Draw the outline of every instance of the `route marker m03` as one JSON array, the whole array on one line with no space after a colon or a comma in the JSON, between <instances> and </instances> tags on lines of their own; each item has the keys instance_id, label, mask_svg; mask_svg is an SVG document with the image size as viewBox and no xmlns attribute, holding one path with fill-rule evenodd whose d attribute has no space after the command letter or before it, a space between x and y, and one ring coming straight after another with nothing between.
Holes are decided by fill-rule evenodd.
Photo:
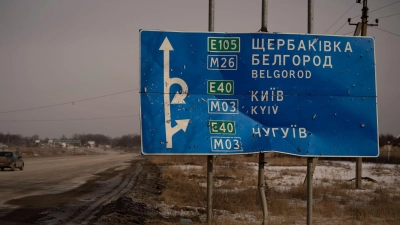
<instances>
[{"instance_id":1,"label":"route marker m03","mask_svg":"<svg viewBox=\"0 0 400 225\"><path fill-rule=\"evenodd\" d=\"M149 31L144 29L140 33L141 120L142 154L192 154L196 155L225 154L243 154L265 152L276 152L309 157L374 157L378 155L378 131L374 39L367 37L334 36L313 34L230 33Z\"/></svg>"}]
</instances>

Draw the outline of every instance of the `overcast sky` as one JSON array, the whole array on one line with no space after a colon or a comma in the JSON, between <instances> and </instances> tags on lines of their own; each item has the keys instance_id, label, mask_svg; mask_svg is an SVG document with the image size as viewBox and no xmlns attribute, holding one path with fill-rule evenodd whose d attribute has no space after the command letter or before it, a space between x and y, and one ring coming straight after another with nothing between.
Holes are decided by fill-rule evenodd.
<instances>
[{"instance_id":1,"label":"overcast sky","mask_svg":"<svg viewBox=\"0 0 400 225\"><path fill-rule=\"evenodd\" d=\"M99 133L115 137L127 134L140 134L139 102L139 29L150 29L188 31L208 31L208 0L33 0L0 0L0 133L17 133L26 136L37 134L42 138L60 138L63 134L69 137L75 133ZM379 125L379 132L400 135L400 22L400 0L369 0L370 22L380 17L379 29L369 27L367 35L375 37ZM261 0L215 0L215 32L257 32L261 25ZM314 7L315 15L314 32L341 35L352 35L355 27L345 24L348 17L354 17L353 22L359 22L362 4L355 4L356 0L316 0ZM307 0L268 0L268 30L272 32L293 33L307 33ZM328 30L347 10L347 14Z\"/></svg>"}]
</instances>

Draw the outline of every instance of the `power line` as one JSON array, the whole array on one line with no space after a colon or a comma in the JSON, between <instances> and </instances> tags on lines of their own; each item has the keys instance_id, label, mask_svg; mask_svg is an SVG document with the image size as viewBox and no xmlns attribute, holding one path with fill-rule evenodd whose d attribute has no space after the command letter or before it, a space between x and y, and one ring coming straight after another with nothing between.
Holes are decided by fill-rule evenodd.
<instances>
[{"instance_id":1,"label":"power line","mask_svg":"<svg viewBox=\"0 0 400 225\"><path fill-rule=\"evenodd\" d=\"M324 34L334 25L344 16L358 3L354 3L345 13L332 24L323 34Z\"/></svg>"},{"instance_id":2,"label":"power line","mask_svg":"<svg viewBox=\"0 0 400 225\"><path fill-rule=\"evenodd\" d=\"M347 21L334 33L335 34L340 30L342 29L345 24L347 24Z\"/></svg>"},{"instance_id":3,"label":"power line","mask_svg":"<svg viewBox=\"0 0 400 225\"><path fill-rule=\"evenodd\" d=\"M387 7L400 2L400 0L398 1L397 1L388 5L382 7L371 11L368 12L370 13L375 12L376 11ZM351 19L361 16L362 15L358 15L354 17L351 17Z\"/></svg>"},{"instance_id":4,"label":"power line","mask_svg":"<svg viewBox=\"0 0 400 225\"><path fill-rule=\"evenodd\" d=\"M400 13L395 13L397 14L394 14L382 17L378 17L378 19L388 18L389 17L393 16L400 15Z\"/></svg>"},{"instance_id":5,"label":"power line","mask_svg":"<svg viewBox=\"0 0 400 225\"><path fill-rule=\"evenodd\" d=\"M354 33L354 31L349 31L351 32L348 32L344 34L341 35L347 35L351 33Z\"/></svg>"},{"instance_id":6,"label":"power line","mask_svg":"<svg viewBox=\"0 0 400 225\"><path fill-rule=\"evenodd\" d=\"M389 31L387 31L383 29L377 27L373 27L379 30L383 31L396 36L400 37L400 35Z\"/></svg>"},{"instance_id":7,"label":"power line","mask_svg":"<svg viewBox=\"0 0 400 225\"><path fill-rule=\"evenodd\" d=\"M99 96L94 97L85 99L78 100L61 103L49 105L42 106L29 108L15 110L1 111L0 114L10 113L15 112L26 111L39 109L53 107L59 106L72 104L73 105L76 103L86 101L102 98L125 93L130 92L137 90L139 90L139 88L135 88L137 89L133 89L115 93Z\"/></svg>"},{"instance_id":8,"label":"power line","mask_svg":"<svg viewBox=\"0 0 400 225\"><path fill-rule=\"evenodd\" d=\"M83 118L65 119L50 119L32 120L0 120L0 122L61 122L78 121L91 120L110 119L126 118L131 117L135 117L140 115L127 115L125 116L119 116L103 117L87 118Z\"/></svg>"},{"instance_id":9,"label":"power line","mask_svg":"<svg viewBox=\"0 0 400 225\"><path fill-rule=\"evenodd\" d=\"M371 13L376 11L387 7L400 2L400 1L396 1L396 2L390 4L377 9L370 11L368 12Z\"/></svg>"}]
</instances>

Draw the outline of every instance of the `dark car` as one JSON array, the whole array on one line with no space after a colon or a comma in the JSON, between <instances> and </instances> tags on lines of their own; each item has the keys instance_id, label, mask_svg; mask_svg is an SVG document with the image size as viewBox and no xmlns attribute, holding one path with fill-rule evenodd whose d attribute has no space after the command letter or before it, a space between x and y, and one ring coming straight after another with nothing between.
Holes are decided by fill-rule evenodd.
<instances>
[{"instance_id":1,"label":"dark car","mask_svg":"<svg viewBox=\"0 0 400 225\"><path fill-rule=\"evenodd\" d=\"M18 168L21 170L25 169L24 168L24 161L20 158L23 158L16 153L12 152L0 152L0 166L1 170L4 170L4 168L9 168L13 171L16 169L14 168Z\"/></svg>"}]
</instances>

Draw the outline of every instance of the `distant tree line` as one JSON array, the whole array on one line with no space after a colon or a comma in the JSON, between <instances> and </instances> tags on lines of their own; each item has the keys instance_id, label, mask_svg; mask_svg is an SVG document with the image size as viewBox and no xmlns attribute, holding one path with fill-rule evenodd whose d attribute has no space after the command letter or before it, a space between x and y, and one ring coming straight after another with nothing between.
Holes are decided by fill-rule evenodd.
<instances>
[{"instance_id":1,"label":"distant tree line","mask_svg":"<svg viewBox=\"0 0 400 225\"><path fill-rule=\"evenodd\" d=\"M70 137L66 137L68 136L62 135L58 140L81 140L82 145L86 145L88 141L95 141L96 144L103 145L109 145L113 147L130 148L135 148L141 146L141 139L140 135L132 134L125 135L118 137L113 138L102 134L74 134ZM40 139L38 134L30 136L25 137L19 134L14 134L6 133L4 134L0 132L0 143L11 146L35 146L35 140L39 140L43 143L48 143L49 138Z\"/></svg>"},{"instance_id":2,"label":"distant tree line","mask_svg":"<svg viewBox=\"0 0 400 225\"><path fill-rule=\"evenodd\" d=\"M125 135L118 137L113 138L102 134L74 134L69 138L63 135L58 139L63 140L80 140L83 145L87 144L88 141L95 141L96 144L103 145L109 145L113 147L129 148L133 148L141 146L141 139L140 135L132 134ZM2 133L0 131L0 143L11 146L35 146L35 140L41 140L41 143L48 143L49 138L40 139L39 135L35 134L31 136L27 136L25 137L20 134ZM379 134L379 146L390 145L400 146L400 137L396 137L391 134Z\"/></svg>"},{"instance_id":3,"label":"distant tree line","mask_svg":"<svg viewBox=\"0 0 400 225\"><path fill-rule=\"evenodd\" d=\"M140 135L133 134L125 135L124 135L120 137L112 138L108 136L101 134L75 134L73 135L72 135L71 139L76 140L81 140L82 143L85 144L89 141L95 141L96 144L103 145L109 145L113 147L132 148L136 147L141 145L141 139Z\"/></svg>"},{"instance_id":4,"label":"distant tree line","mask_svg":"<svg viewBox=\"0 0 400 225\"><path fill-rule=\"evenodd\" d=\"M391 134L380 134L379 137L379 146L381 147L385 145L390 145L399 146L400 142L400 136L398 137L396 137Z\"/></svg>"},{"instance_id":5,"label":"distant tree line","mask_svg":"<svg viewBox=\"0 0 400 225\"><path fill-rule=\"evenodd\" d=\"M0 143L7 145L11 145L15 143L21 143L21 141L25 140L29 137L23 137L22 135L18 134L12 134L8 133L6 134L0 133Z\"/></svg>"}]
</instances>

